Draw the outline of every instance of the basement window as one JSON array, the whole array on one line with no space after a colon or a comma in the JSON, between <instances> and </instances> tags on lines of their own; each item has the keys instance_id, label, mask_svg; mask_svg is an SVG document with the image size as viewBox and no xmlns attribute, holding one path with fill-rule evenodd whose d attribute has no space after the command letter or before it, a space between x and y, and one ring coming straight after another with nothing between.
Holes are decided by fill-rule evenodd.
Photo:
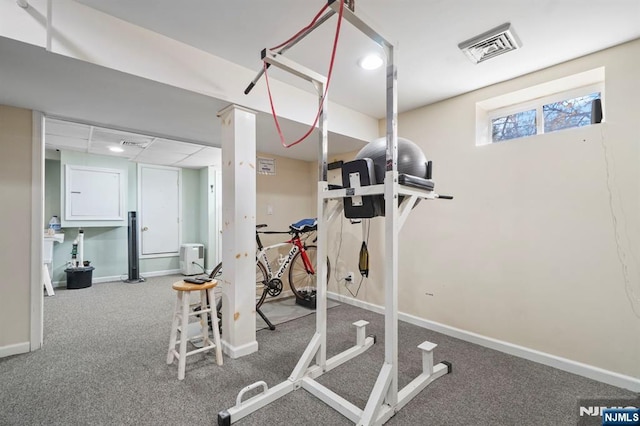
<instances>
[{"instance_id":1,"label":"basement window","mask_svg":"<svg viewBox=\"0 0 640 426\"><path fill-rule=\"evenodd\" d=\"M537 118L535 109L525 111L501 116L491 119L492 138L492 142L497 142L528 136L535 135L537 131Z\"/></svg>"},{"instance_id":2,"label":"basement window","mask_svg":"<svg viewBox=\"0 0 640 426\"><path fill-rule=\"evenodd\" d=\"M595 100L603 101L604 83L604 67L594 70L539 85L476 103L476 145L482 145L501 142L579 127L587 126L592 124L593 105Z\"/></svg>"}]
</instances>

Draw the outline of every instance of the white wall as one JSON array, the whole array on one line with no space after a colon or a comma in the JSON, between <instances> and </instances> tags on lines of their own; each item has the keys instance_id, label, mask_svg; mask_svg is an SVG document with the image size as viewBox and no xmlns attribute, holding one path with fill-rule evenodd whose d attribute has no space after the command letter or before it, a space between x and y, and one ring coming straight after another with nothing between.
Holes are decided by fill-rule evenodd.
<instances>
[{"instance_id":1,"label":"white wall","mask_svg":"<svg viewBox=\"0 0 640 426\"><path fill-rule=\"evenodd\" d=\"M276 175L270 175L256 174L256 224L264 223L268 225L267 230L280 231L288 231L291 224L305 218L316 217L315 200L309 190L312 184L312 177L309 172L310 162L298 160L267 154L257 153L258 157L274 159L276 166ZM279 243L288 240L288 235L280 235L262 235L261 239L264 245ZM285 291L288 291L288 279L285 273ZM283 247L281 251L285 255L291 247ZM275 259L276 253L268 253L269 259ZM267 214L269 206L273 214Z\"/></svg>"},{"instance_id":2,"label":"white wall","mask_svg":"<svg viewBox=\"0 0 640 426\"><path fill-rule=\"evenodd\" d=\"M640 262L639 149L640 85L637 71L640 67L640 39L630 43L399 115L399 134L416 142L433 162L436 191L456 196L454 201L423 202L413 211L400 235L399 308L400 312L640 379L640 279L637 266ZM605 66L605 124L485 146L475 146L475 102L601 66ZM381 252L382 219L376 219L370 241L371 279L358 299L381 305L384 262Z\"/></svg>"}]
</instances>

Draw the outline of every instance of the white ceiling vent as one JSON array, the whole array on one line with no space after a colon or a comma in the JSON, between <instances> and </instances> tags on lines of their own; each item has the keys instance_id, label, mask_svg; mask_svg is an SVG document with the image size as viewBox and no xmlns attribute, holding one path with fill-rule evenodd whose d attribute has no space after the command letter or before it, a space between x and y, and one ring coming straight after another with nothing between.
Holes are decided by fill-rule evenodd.
<instances>
[{"instance_id":1,"label":"white ceiling vent","mask_svg":"<svg viewBox=\"0 0 640 426\"><path fill-rule=\"evenodd\" d=\"M125 146L132 147L145 148L149 145L150 141L145 141L125 139L121 139L120 141L120 145Z\"/></svg>"},{"instance_id":2,"label":"white ceiling vent","mask_svg":"<svg viewBox=\"0 0 640 426\"><path fill-rule=\"evenodd\" d=\"M479 63L516 49L521 48L521 43L512 28L510 22L502 25L461 43L457 46L475 63Z\"/></svg>"},{"instance_id":3,"label":"white ceiling vent","mask_svg":"<svg viewBox=\"0 0 640 426\"><path fill-rule=\"evenodd\" d=\"M126 147L133 147L144 148L150 144L153 139L152 137L145 136L132 133L95 127L92 136L92 142L112 144L117 144Z\"/></svg>"}]
</instances>

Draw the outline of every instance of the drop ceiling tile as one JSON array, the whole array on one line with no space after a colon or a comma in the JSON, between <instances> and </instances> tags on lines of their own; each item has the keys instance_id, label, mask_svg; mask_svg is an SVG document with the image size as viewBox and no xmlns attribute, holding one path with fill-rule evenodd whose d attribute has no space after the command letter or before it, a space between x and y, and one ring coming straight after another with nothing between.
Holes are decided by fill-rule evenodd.
<instances>
[{"instance_id":1,"label":"drop ceiling tile","mask_svg":"<svg viewBox=\"0 0 640 426\"><path fill-rule=\"evenodd\" d=\"M139 155L135 159L135 161L143 163L150 162L153 164L162 164L171 165L185 159L187 155L178 153L164 152L160 152L152 153L145 150Z\"/></svg>"},{"instance_id":2,"label":"drop ceiling tile","mask_svg":"<svg viewBox=\"0 0 640 426\"><path fill-rule=\"evenodd\" d=\"M86 151L87 147L87 140L64 136L45 134L45 144L59 149L66 148L77 150L82 150Z\"/></svg>"},{"instance_id":3,"label":"drop ceiling tile","mask_svg":"<svg viewBox=\"0 0 640 426\"><path fill-rule=\"evenodd\" d=\"M125 158L131 160L136 157L136 154L129 151L117 152L113 152L105 148L90 148L89 153L94 155L98 155L114 157Z\"/></svg>"},{"instance_id":4,"label":"drop ceiling tile","mask_svg":"<svg viewBox=\"0 0 640 426\"><path fill-rule=\"evenodd\" d=\"M151 151L165 151L184 154L190 155L200 151L203 147L200 145L169 140L165 139L156 139L147 149Z\"/></svg>"},{"instance_id":5,"label":"drop ceiling tile","mask_svg":"<svg viewBox=\"0 0 640 426\"><path fill-rule=\"evenodd\" d=\"M90 131L90 126L82 124L73 123L54 119L47 119L45 126L45 134L48 135L64 136L79 139L88 139Z\"/></svg>"},{"instance_id":6,"label":"drop ceiling tile","mask_svg":"<svg viewBox=\"0 0 640 426\"><path fill-rule=\"evenodd\" d=\"M217 148L211 148L207 147L200 150L197 154L189 156L180 162L175 164L176 166L187 167L200 168L215 165L220 165L221 159L221 149Z\"/></svg>"}]
</instances>

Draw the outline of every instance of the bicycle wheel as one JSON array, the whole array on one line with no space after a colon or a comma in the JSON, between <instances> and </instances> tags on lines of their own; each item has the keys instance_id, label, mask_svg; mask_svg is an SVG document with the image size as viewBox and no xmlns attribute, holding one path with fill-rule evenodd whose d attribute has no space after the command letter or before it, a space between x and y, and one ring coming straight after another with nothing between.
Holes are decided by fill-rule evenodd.
<instances>
[{"instance_id":1,"label":"bicycle wheel","mask_svg":"<svg viewBox=\"0 0 640 426\"><path fill-rule=\"evenodd\" d=\"M300 299L304 299L316 295L317 247L313 245L305 246L305 250L315 273L309 273L304 264L302 256L302 252L299 251L294 257L289 268L289 284L295 296ZM327 257L327 283L330 276L330 267L329 260Z\"/></svg>"},{"instance_id":2,"label":"bicycle wheel","mask_svg":"<svg viewBox=\"0 0 640 426\"><path fill-rule=\"evenodd\" d=\"M256 285L255 290L256 308L260 307L264 301L267 295L265 288L268 281L266 268L264 266L261 262L256 262ZM219 263L213 270L210 275L210 278L218 280L219 282L223 280L224 275L222 267L222 263ZM220 295L220 291L216 292L217 307L219 314L221 311L222 303L222 299Z\"/></svg>"}]
</instances>

